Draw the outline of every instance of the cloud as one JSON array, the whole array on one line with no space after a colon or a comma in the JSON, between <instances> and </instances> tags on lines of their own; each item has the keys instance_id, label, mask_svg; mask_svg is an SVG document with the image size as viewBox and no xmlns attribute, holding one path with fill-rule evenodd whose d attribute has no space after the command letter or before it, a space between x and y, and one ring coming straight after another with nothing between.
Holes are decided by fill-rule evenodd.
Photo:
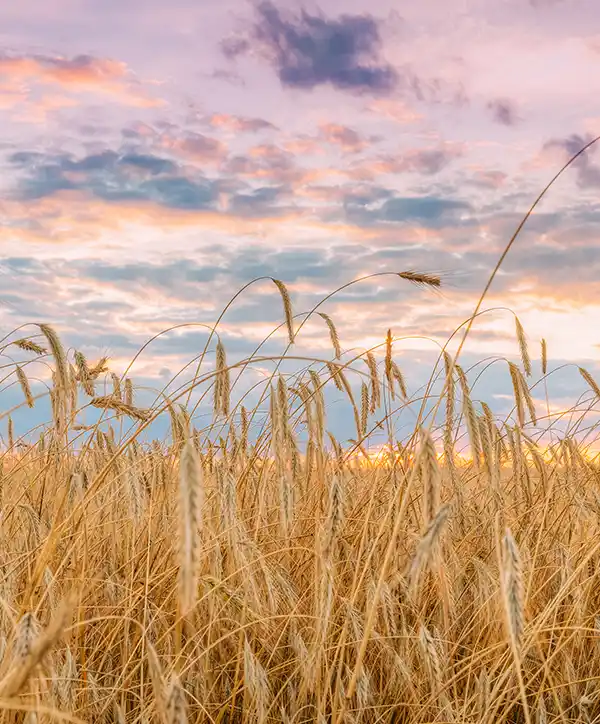
<instances>
[{"instance_id":1,"label":"cloud","mask_svg":"<svg viewBox=\"0 0 600 724\"><path fill-rule=\"evenodd\" d=\"M406 102L397 99L387 98L378 98L373 100L366 106L365 110L373 114L393 121L402 124L411 124L423 119L422 115L418 113L413 109L407 106Z\"/></svg>"},{"instance_id":2,"label":"cloud","mask_svg":"<svg viewBox=\"0 0 600 724\"><path fill-rule=\"evenodd\" d=\"M325 123L320 126L319 131L319 135L323 140L332 145L338 146L343 150L350 153L357 153L368 147L372 142L377 140L377 137L365 138L354 130L344 125L333 123Z\"/></svg>"},{"instance_id":3,"label":"cloud","mask_svg":"<svg viewBox=\"0 0 600 724\"><path fill-rule=\"evenodd\" d=\"M283 143L284 150L295 155L308 156L320 156L324 155L326 150L321 140L313 135L305 134L300 134Z\"/></svg>"},{"instance_id":4,"label":"cloud","mask_svg":"<svg viewBox=\"0 0 600 724\"><path fill-rule=\"evenodd\" d=\"M260 118L252 118L222 113L216 113L209 116L206 120L207 124L212 128L221 129L234 133L257 132L265 130L276 130L276 128L272 123Z\"/></svg>"},{"instance_id":5,"label":"cloud","mask_svg":"<svg viewBox=\"0 0 600 724\"><path fill-rule=\"evenodd\" d=\"M104 200L113 201L147 201L177 209L202 209L211 207L218 197L217 185L198 175L193 180L184 176L178 166L170 160L149 154L129 153L120 154L110 150L76 159L66 154L53 155L34 152L17 152L8 157L13 166L25 172L15 192L15 198L22 200L50 197L61 191L81 191Z\"/></svg>"},{"instance_id":6,"label":"cloud","mask_svg":"<svg viewBox=\"0 0 600 724\"><path fill-rule=\"evenodd\" d=\"M121 136L137 146L141 146L161 152L167 151L171 154L189 161L216 164L221 162L227 157L228 151L227 145L217 138L193 131L186 130L173 123L162 121L152 126L139 122L132 124L128 127L121 129Z\"/></svg>"},{"instance_id":7,"label":"cloud","mask_svg":"<svg viewBox=\"0 0 600 724\"><path fill-rule=\"evenodd\" d=\"M419 173L425 175L435 175L444 169L454 160L462 156L465 152L464 145L459 143L446 143L437 148L421 149L411 149L404 153L395 155L389 154L381 155L377 157L350 167L347 174L354 178L365 180L373 179L383 174Z\"/></svg>"},{"instance_id":8,"label":"cloud","mask_svg":"<svg viewBox=\"0 0 600 724\"><path fill-rule=\"evenodd\" d=\"M472 207L466 202L429 195L418 197L401 197L395 196L387 199L374 207L371 203L355 199L347 198L345 206L346 217L349 222L362 226L398 224L403 222L416 223L426 228L437 228L460 221L463 214L472 211Z\"/></svg>"},{"instance_id":9,"label":"cloud","mask_svg":"<svg viewBox=\"0 0 600 724\"><path fill-rule=\"evenodd\" d=\"M465 183L481 188L496 189L500 188L505 182L507 178L507 174L503 171L480 168L474 168L472 175L465 179Z\"/></svg>"},{"instance_id":10,"label":"cloud","mask_svg":"<svg viewBox=\"0 0 600 724\"><path fill-rule=\"evenodd\" d=\"M529 0L529 3L532 7L537 8L550 7L559 4L564 0Z\"/></svg>"},{"instance_id":11,"label":"cloud","mask_svg":"<svg viewBox=\"0 0 600 724\"><path fill-rule=\"evenodd\" d=\"M600 187L600 166L592 163L591 157L597 149L596 146L592 146L578 157L571 166L577 170L577 183L581 188L596 187ZM577 134L573 134L565 139L552 139L544 144L541 153L548 152L558 151L561 157L565 162L577 153L593 139L591 135L584 136Z\"/></svg>"},{"instance_id":12,"label":"cloud","mask_svg":"<svg viewBox=\"0 0 600 724\"><path fill-rule=\"evenodd\" d=\"M255 19L249 30L244 28L239 34L225 38L221 43L221 52L231 61L243 56L260 58L272 67L284 87L303 90L311 90L325 85L355 95L369 95L382 99L393 99L395 104L372 111L400 121L399 95L409 96L425 103L446 103L462 107L470 102L462 83L438 77L422 78L408 63L396 68L382 57L381 21L366 13L358 15L343 14L331 19L320 13L312 14L305 10L295 14L282 12L269 0L264 0L255 6ZM402 122L407 122L405 109L402 114Z\"/></svg>"},{"instance_id":13,"label":"cloud","mask_svg":"<svg viewBox=\"0 0 600 724\"><path fill-rule=\"evenodd\" d=\"M381 38L377 21L369 15L342 15L335 19L325 18L322 14L312 15L303 9L299 15L286 17L269 1L258 3L256 21L248 37L236 37L225 39L221 46L223 53L231 59L246 55L256 49L270 61L283 85L292 88L309 89L328 84L340 90L358 93L390 93L398 85L398 71L380 58Z\"/></svg>"},{"instance_id":14,"label":"cloud","mask_svg":"<svg viewBox=\"0 0 600 724\"><path fill-rule=\"evenodd\" d=\"M367 149L374 144L382 140L380 136L375 135L365 136L350 127L341 124L329 122L319 124L318 133L310 134L298 134L287 140L282 145L285 151L300 156L321 156L331 153L332 148L341 150L346 155L357 154Z\"/></svg>"},{"instance_id":15,"label":"cloud","mask_svg":"<svg viewBox=\"0 0 600 724\"><path fill-rule=\"evenodd\" d=\"M382 208L382 218L386 221L401 221L406 220L433 223L456 217L461 212L471 211L471 207L468 203L456 200L439 198L434 196L424 196L422 197L396 197L385 202Z\"/></svg>"},{"instance_id":16,"label":"cloud","mask_svg":"<svg viewBox=\"0 0 600 724\"><path fill-rule=\"evenodd\" d=\"M162 100L151 97L141 89L141 84L133 76L125 63L107 58L99 58L89 55L78 55L71 58L57 55L32 54L30 55L1 53L0 58L0 73L6 78L19 82L27 82L45 85L58 85L65 91L79 92L84 91L100 92L118 97L124 104L142 107L151 107L164 104Z\"/></svg>"},{"instance_id":17,"label":"cloud","mask_svg":"<svg viewBox=\"0 0 600 724\"><path fill-rule=\"evenodd\" d=\"M219 140L199 133L192 132L188 132L179 137L172 136L168 134L161 135L160 143L163 147L175 152L188 159L203 162L220 162L227 156L227 148L225 144Z\"/></svg>"},{"instance_id":18,"label":"cloud","mask_svg":"<svg viewBox=\"0 0 600 724\"><path fill-rule=\"evenodd\" d=\"M506 126L513 126L517 124L520 119L513 102L508 99L495 99L487 103L487 109L496 123Z\"/></svg>"},{"instance_id":19,"label":"cloud","mask_svg":"<svg viewBox=\"0 0 600 724\"><path fill-rule=\"evenodd\" d=\"M212 80L220 81L224 81L234 86L245 88L246 83L240 74L230 70L224 69L216 69L211 72L209 76Z\"/></svg>"},{"instance_id":20,"label":"cloud","mask_svg":"<svg viewBox=\"0 0 600 724\"><path fill-rule=\"evenodd\" d=\"M286 184L299 183L309 177L310 172L298 166L294 155L289 151L281 148L275 144L261 144L251 147L246 154L239 154L231 157L223 164L222 169L225 173L238 177L253 178L262 182L267 181L276 184Z\"/></svg>"},{"instance_id":21,"label":"cloud","mask_svg":"<svg viewBox=\"0 0 600 724\"><path fill-rule=\"evenodd\" d=\"M229 59L234 59L249 52L250 48L250 43L248 39L240 37L229 37L222 40L220 45L222 53Z\"/></svg>"},{"instance_id":22,"label":"cloud","mask_svg":"<svg viewBox=\"0 0 600 724\"><path fill-rule=\"evenodd\" d=\"M282 208L278 211L275 207L276 201L286 192L283 186L265 186L253 190L247 193L240 193L230 196L227 209L229 213L245 217L263 217L267 212L271 214L283 213L287 212L287 208Z\"/></svg>"},{"instance_id":23,"label":"cloud","mask_svg":"<svg viewBox=\"0 0 600 724\"><path fill-rule=\"evenodd\" d=\"M164 291L177 290L179 294L183 294L183 288L187 285L214 281L223 270L217 266L205 265L199 266L186 259L172 261L165 261L162 265L141 262L119 265L98 261L78 262L75 266L79 274L84 275L90 279L102 282L108 282L117 286L122 282L127 283L128 289L133 288L145 289L149 286L160 288ZM185 298L191 298L191 295L184 294ZM197 294L197 286L192 293Z\"/></svg>"},{"instance_id":24,"label":"cloud","mask_svg":"<svg viewBox=\"0 0 600 724\"><path fill-rule=\"evenodd\" d=\"M70 58L60 56L38 55L11 55L4 53L0 56L0 70L10 77L36 77L40 79L65 85L85 86L96 85L103 85L125 77L128 69L124 63L108 59L98 58L88 55L81 55Z\"/></svg>"}]
</instances>

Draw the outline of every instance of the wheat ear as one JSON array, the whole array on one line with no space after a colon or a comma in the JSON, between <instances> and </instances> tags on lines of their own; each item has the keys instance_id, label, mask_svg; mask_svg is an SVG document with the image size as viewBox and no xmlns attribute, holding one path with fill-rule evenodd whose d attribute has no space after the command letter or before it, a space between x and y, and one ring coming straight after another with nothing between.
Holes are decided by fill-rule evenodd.
<instances>
[{"instance_id":1,"label":"wheat ear","mask_svg":"<svg viewBox=\"0 0 600 724\"><path fill-rule=\"evenodd\" d=\"M293 315L291 299L289 293L285 284L281 281L273 278L272 280L278 288L282 299L284 310L285 320L290 344L294 344L295 335L293 325Z\"/></svg>"},{"instance_id":2,"label":"wheat ear","mask_svg":"<svg viewBox=\"0 0 600 724\"><path fill-rule=\"evenodd\" d=\"M541 362L542 374L546 376L547 370L547 344L546 339L542 338L541 343Z\"/></svg>"},{"instance_id":3,"label":"wheat ear","mask_svg":"<svg viewBox=\"0 0 600 724\"><path fill-rule=\"evenodd\" d=\"M524 594L522 568L521 560L518 548L510 530L507 528L503 539L502 560L502 589L503 599L509 634L516 656L520 656L524 623Z\"/></svg>"},{"instance_id":4,"label":"wheat ear","mask_svg":"<svg viewBox=\"0 0 600 724\"><path fill-rule=\"evenodd\" d=\"M525 375L529 377L531 374L531 362L528 349L527 341L524 329L519 319L515 315L516 332L523 368Z\"/></svg>"},{"instance_id":5,"label":"wheat ear","mask_svg":"<svg viewBox=\"0 0 600 724\"><path fill-rule=\"evenodd\" d=\"M166 716L167 724L188 724L187 708L185 694L184 690L176 673L172 673L166 703Z\"/></svg>"},{"instance_id":6,"label":"wheat ear","mask_svg":"<svg viewBox=\"0 0 600 724\"><path fill-rule=\"evenodd\" d=\"M333 321L330 316L322 312L318 312L319 316L325 321L328 327L330 336L330 340L335 354L335 359L341 359L341 347L339 338L337 330L335 325Z\"/></svg>"},{"instance_id":7,"label":"wheat ear","mask_svg":"<svg viewBox=\"0 0 600 724\"><path fill-rule=\"evenodd\" d=\"M407 280L419 286L428 286L438 288L441 286L441 280L439 276L431 274L411 271L405 271L403 272L398 272L398 276L403 279Z\"/></svg>"},{"instance_id":8,"label":"wheat ear","mask_svg":"<svg viewBox=\"0 0 600 724\"><path fill-rule=\"evenodd\" d=\"M29 381L24 371L21 366L17 365L16 370L17 377L27 404L29 408L34 408L34 402L29 383Z\"/></svg>"},{"instance_id":9,"label":"wheat ear","mask_svg":"<svg viewBox=\"0 0 600 724\"><path fill-rule=\"evenodd\" d=\"M42 346L32 341L32 340L23 338L15 340L12 344L25 351L32 352L38 355L42 355L47 354L47 350Z\"/></svg>"},{"instance_id":10,"label":"wheat ear","mask_svg":"<svg viewBox=\"0 0 600 724\"><path fill-rule=\"evenodd\" d=\"M600 388L595 380L592 376L585 368L579 367L579 372L580 374L586 382L597 397L600 397Z\"/></svg>"},{"instance_id":11,"label":"wheat ear","mask_svg":"<svg viewBox=\"0 0 600 724\"><path fill-rule=\"evenodd\" d=\"M180 459L178 509L178 523L179 527L177 555L179 568L178 589L180 611L182 615L186 615L195 605L197 596L200 558L200 540L201 518L204 495L202 467L199 457L192 440L188 438L183 448Z\"/></svg>"}]
</instances>

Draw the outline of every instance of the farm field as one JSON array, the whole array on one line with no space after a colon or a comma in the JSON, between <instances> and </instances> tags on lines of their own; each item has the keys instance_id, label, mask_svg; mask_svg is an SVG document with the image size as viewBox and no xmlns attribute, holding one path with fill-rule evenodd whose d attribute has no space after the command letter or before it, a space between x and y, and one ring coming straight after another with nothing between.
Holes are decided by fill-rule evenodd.
<instances>
[{"instance_id":1,"label":"farm field","mask_svg":"<svg viewBox=\"0 0 600 724\"><path fill-rule=\"evenodd\" d=\"M527 431L536 417L529 390L533 365L523 327L515 322L522 364L509 363L516 398L512 418L499 421L485 403L472 399L465 371L447 352L440 355L441 392L428 407L406 389L389 334L380 347L344 361L333 320L328 318L333 354L291 377L276 373L265 382L261 404L250 410L235 398L234 374L252 364L251 358L228 367L225 347L219 340L208 372L200 355L195 377L172 398L161 394L149 408L137 407L134 381L111 372L108 359L89 363L80 352L67 352L52 326L40 325L29 336L4 338L3 357L21 356L20 364L4 364L4 385L19 384L25 407L41 404L32 397L27 372L43 363L51 367L52 422L17 439L10 410L3 413L6 434L2 460L2 666L0 689L5 721L36 720L143 722L500 722L593 721L597 713L598 650L600 633L598 573L600 504L598 462L571 431L542 448ZM356 426L356 439L343 445L328 431L324 388L341 389ZM201 384L213 403L213 419L198 429L185 396ZM410 404L418 408L413 432L399 441L389 423L392 413ZM151 441L143 432L157 414L169 417L168 439ZM295 331L291 302L284 284L277 281L291 343ZM374 452L367 448L372 430L388 426L388 441ZM408 272L408 282L437 286L437 277ZM93 425L78 422L87 408L100 413ZM597 383L581 368L582 381L598 396ZM543 343L539 374L549 371ZM360 374L360 396L347 380Z\"/></svg>"}]
</instances>

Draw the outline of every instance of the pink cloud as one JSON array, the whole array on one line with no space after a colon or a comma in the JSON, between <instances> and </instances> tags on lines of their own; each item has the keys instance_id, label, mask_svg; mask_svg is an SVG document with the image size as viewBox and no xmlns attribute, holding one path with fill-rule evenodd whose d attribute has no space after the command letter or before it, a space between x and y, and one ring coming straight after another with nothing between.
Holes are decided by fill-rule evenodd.
<instances>
[{"instance_id":1,"label":"pink cloud","mask_svg":"<svg viewBox=\"0 0 600 724\"><path fill-rule=\"evenodd\" d=\"M275 127L267 121L259 118L250 118L222 113L215 113L208 118L207 122L211 127L225 130L233 133L252 132L256 132L262 130L273 130Z\"/></svg>"},{"instance_id":2,"label":"pink cloud","mask_svg":"<svg viewBox=\"0 0 600 724\"><path fill-rule=\"evenodd\" d=\"M320 137L325 141L330 144L338 146L347 152L354 153L360 152L369 146L372 139L368 140L349 127L343 125L332 123L328 123L320 125Z\"/></svg>"},{"instance_id":3,"label":"pink cloud","mask_svg":"<svg viewBox=\"0 0 600 724\"><path fill-rule=\"evenodd\" d=\"M227 148L225 144L217 139L197 133L188 133L180 138L166 134L161 135L160 145L188 159L205 163L209 162L214 163L222 162L227 157Z\"/></svg>"},{"instance_id":4,"label":"pink cloud","mask_svg":"<svg viewBox=\"0 0 600 724\"><path fill-rule=\"evenodd\" d=\"M66 91L79 92L83 91L99 92L117 97L128 105L140 107L151 107L164 104L162 100L148 96L133 77L125 63L107 58L98 58L87 55L81 55L70 58L62 56L36 55L5 55L0 56L0 73L12 81L18 82L37 83L43 85L57 85Z\"/></svg>"},{"instance_id":5,"label":"pink cloud","mask_svg":"<svg viewBox=\"0 0 600 724\"><path fill-rule=\"evenodd\" d=\"M464 155L465 151L464 143L446 143L435 147L423 149L411 149L403 153L395 155L390 154L380 155L375 158L355 164L348 169L348 176L360 180L372 180L383 174L397 174L409 172L431 175L438 173L454 160Z\"/></svg>"},{"instance_id":6,"label":"pink cloud","mask_svg":"<svg viewBox=\"0 0 600 724\"><path fill-rule=\"evenodd\" d=\"M414 123L423 119L423 115L419 113L403 101L391 99L377 99L368 104L365 108L365 110L375 115L383 117L401 124L409 124Z\"/></svg>"},{"instance_id":7,"label":"pink cloud","mask_svg":"<svg viewBox=\"0 0 600 724\"><path fill-rule=\"evenodd\" d=\"M493 189L497 189L504 185L508 176L506 173L499 170L493 170L476 167L472 167L472 176L467 182L473 185Z\"/></svg>"},{"instance_id":8,"label":"pink cloud","mask_svg":"<svg viewBox=\"0 0 600 724\"><path fill-rule=\"evenodd\" d=\"M288 151L274 144L260 144L250 148L246 154L231 157L222 167L225 172L242 177L252 178L275 183L284 183L299 184L313 180L327 173L327 169L308 169L298 166L294 155Z\"/></svg>"},{"instance_id":9,"label":"pink cloud","mask_svg":"<svg viewBox=\"0 0 600 724\"><path fill-rule=\"evenodd\" d=\"M325 152L322 143L312 136L306 135L302 135L292 139L282 144L284 150L295 155L323 155Z\"/></svg>"}]
</instances>

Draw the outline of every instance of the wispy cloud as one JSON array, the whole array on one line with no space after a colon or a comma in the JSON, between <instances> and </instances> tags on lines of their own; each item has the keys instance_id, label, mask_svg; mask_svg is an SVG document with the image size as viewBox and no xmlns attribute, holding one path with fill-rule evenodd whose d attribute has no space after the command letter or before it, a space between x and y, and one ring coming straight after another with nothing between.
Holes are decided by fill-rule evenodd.
<instances>
[{"instance_id":1,"label":"wispy cloud","mask_svg":"<svg viewBox=\"0 0 600 724\"><path fill-rule=\"evenodd\" d=\"M592 159L596 152L596 148L592 147L578 157L573 164L577 171L577 179L578 185L584 188L600 186L600 165L593 163ZM552 139L544 144L543 151L558 151L564 162L580 151L586 145L592 141L592 135L582 135L575 133L566 138L558 139Z\"/></svg>"},{"instance_id":2,"label":"wispy cloud","mask_svg":"<svg viewBox=\"0 0 600 724\"><path fill-rule=\"evenodd\" d=\"M0 58L0 71L6 78L14 81L56 86L64 91L75 92L87 91L112 95L118 98L120 102L140 107L151 107L163 105L159 98L150 96L130 71L125 63L108 58L100 58L89 55L79 55L71 57L43 54L15 54L1 53Z\"/></svg>"},{"instance_id":3,"label":"wispy cloud","mask_svg":"<svg viewBox=\"0 0 600 724\"><path fill-rule=\"evenodd\" d=\"M377 136L366 138L353 129L344 125L333 123L326 123L320 125L320 135L322 139L328 143L339 147L343 150L350 153L357 153L365 149L378 140Z\"/></svg>"},{"instance_id":4,"label":"wispy cloud","mask_svg":"<svg viewBox=\"0 0 600 724\"><path fill-rule=\"evenodd\" d=\"M275 126L270 122L260 118L253 118L221 113L215 113L207 117L206 121L211 128L223 129L232 133L236 133L255 132L269 130L275 130Z\"/></svg>"},{"instance_id":5,"label":"wispy cloud","mask_svg":"<svg viewBox=\"0 0 600 724\"><path fill-rule=\"evenodd\" d=\"M447 167L450 163L464 154L464 147L460 144L441 144L435 148L415 149L410 149L404 153L379 155L362 163L358 163L349 168L349 175L365 180L372 180L384 174L420 173L426 175L435 175Z\"/></svg>"},{"instance_id":6,"label":"wispy cloud","mask_svg":"<svg viewBox=\"0 0 600 724\"><path fill-rule=\"evenodd\" d=\"M504 98L505 99L496 99L488 102L487 108L495 122L505 126L514 126L519 122L520 118L516 110L514 103L508 99Z\"/></svg>"},{"instance_id":7,"label":"wispy cloud","mask_svg":"<svg viewBox=\"0 0 600 724\"><path fill-rule=\"evenodd\" d=\"M194 132L189 132L176 136L172 136L167 133L161 135L159 143L170 151L187 159L207 163L215 163L223 161L227 155L227 146L221 141L215 138Z\"/></svg>"}]
</instances>

